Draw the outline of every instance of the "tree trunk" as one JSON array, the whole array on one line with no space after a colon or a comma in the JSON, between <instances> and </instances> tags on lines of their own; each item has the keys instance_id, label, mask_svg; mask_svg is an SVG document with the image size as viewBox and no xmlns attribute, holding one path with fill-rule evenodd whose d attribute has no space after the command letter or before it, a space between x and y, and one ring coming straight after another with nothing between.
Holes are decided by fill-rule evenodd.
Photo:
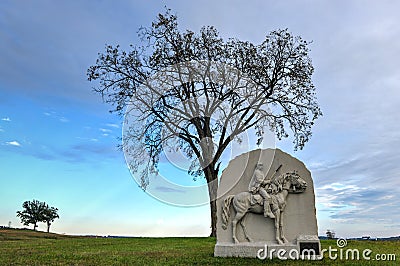
<instances>
[{"instance_id":1,"label":"tree trunk","mask_svg":"<svg viewBox=\"0 0 400 266\"><path fill-rule=\"evenodd\" d=\"M34 231L36 231L37 224L36 223L32 224L34 225Z\"/></svg>"},{"instance_id":2,"label":"tree trunk","mask_svg":"<svg viewBox=\"0 0 400 266\"><path fill-rule=\"evenodd\" d=\"M217 217L217 211L216 200L214 200L210 202L210 206L211 220L211 232L210 237L216 237L216 233Z\"/></svg>"},{"instance_id":3,"label":"tree trunk","mask_svg":"<svg viewBox=\"0 0 400 266\"><path fill-rule=\"evenodd\" d=\"M208 189L210 202L211 232L210 236L212 237L216 237L217 217L217 207L216 203L218 186L218 172L212 168L215 168L211 166L210 166L205 169L204 169L205 174L208 184Z\"/></svg>"},{"instance_id":4,"label":"tree trunk","mask_svg":"<svg viewBox=\"0 0 400 266\"><path fill-rule=\"evenodd\" d=\"M211 117L205 116L204 119L204 125L200 127L199 119L193 121L197 129L199 136L204 141L200 143L203 161L202 162L207 165L203 169L204 174L208 184L208 188L210 204L211 232L210 237L216 237L217 223L217 207L216 203L218 186L218 171L219 167L214 160L215 153L214 148L213 137L210 125Z\"/></svg>"},{"instance_id":5,"label":"tree trunk","mask_svg":"<svg viewBox=\"0 0 400 266\"><path fill-rule=\"evenodd\" d=\"M51 224L52 223L47 223L47 232L49 233L50 228Z\"/></svg>"}]
</instances>

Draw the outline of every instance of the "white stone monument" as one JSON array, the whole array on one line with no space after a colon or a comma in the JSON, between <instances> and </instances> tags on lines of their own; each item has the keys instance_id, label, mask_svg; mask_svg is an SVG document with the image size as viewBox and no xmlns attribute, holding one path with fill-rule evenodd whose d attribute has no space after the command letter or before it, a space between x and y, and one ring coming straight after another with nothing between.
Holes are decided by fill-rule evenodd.
<instances>
[{"instance_id":1,"label":"white stone monument","mask_svg":"<svg viewBox=\"0 0 400 266\"><path fill-rule=\"evenodd\" d=\"M217 211L217 243L215 247L214 255L221 257L256 257L263 258L282 257L295 259L302 255L320 255L320 243L318 237L313 181L310 172L301 161L278 149L265 149L252 151L241 155L232 160L222 174L218 190Z\"/></svg>"}]
</instances>

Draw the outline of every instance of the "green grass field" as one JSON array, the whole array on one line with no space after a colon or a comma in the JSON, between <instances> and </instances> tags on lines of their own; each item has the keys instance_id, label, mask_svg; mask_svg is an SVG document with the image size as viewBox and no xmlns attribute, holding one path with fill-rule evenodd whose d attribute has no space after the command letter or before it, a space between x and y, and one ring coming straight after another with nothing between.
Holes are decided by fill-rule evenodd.
<instances>
[{"instance_id":1,"label":"green grass field","mask_svg":"<svg viewBox=\"0 0 400 266\"><path fill-rule=\"evenodd\" d=\"M241 258L213 258L213 251L216 238L99 238L67 236L40 232L34 232L30 230L10 230L0 229L0 265L263 265L268 264L291 265L400 265L400 241L348 241L347 248L363 250L368 248L374 252L369 257L374 258L375 254L396 254L397 261L364 261L329 260L327 253L322 261L290 261L249 259ZM336 240L321 240L322 248L336 247Z\"/></svg>"}]
</instances>

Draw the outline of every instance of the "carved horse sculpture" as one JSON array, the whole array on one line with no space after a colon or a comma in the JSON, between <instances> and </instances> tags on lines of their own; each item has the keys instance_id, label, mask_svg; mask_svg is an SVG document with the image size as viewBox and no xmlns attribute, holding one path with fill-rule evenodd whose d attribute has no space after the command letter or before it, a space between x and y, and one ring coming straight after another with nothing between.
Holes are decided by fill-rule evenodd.
<instances>
[{"instance_id":1,"label":"carved horse sculpture","mask_svg":"<svg viewBox=\"0 0 400 266\"><path fill-rule=\"evenodd\" d=\"M272 211L275 217L275 225L276 239L279 245L288 242L284 235L282 215L286 206L286 200L289 193L301 193L305 191L307 184L296 172L290 172L278 176L274 181L275 185L280 188L276 193L271 195L272 199ZM225 198L223 205L222 216L222 228L226 230L230 215L230 207L232 203L236 214L232 221L233 239L235 243L239 243L239 242L236 236L236 226L239 221L243 229L244 235L249 242L253 241L248 235L243 219L248 212L259 214L263 214L264 207L257 203L252 205L251 197L255 197L249 192L241 192L236 195L232 195Z\"/></svg>"}]
</instances>

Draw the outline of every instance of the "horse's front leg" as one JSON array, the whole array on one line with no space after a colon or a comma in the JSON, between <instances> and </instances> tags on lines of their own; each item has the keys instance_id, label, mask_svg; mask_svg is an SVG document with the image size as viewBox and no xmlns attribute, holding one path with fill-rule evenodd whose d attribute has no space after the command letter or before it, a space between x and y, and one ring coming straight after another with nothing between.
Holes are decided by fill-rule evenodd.
<instances>
[{"instance_id":1,"label":"horse's front leg","mask_svg":"<svg viewBox=\"0 0 400 266\"><path fill-rule=\"evenodd\" d=\"M279 224L280 226L280 222L281 214L280 216L280 211L278 208L274 214L276 218L275 219L275 227L276 239L278 243L278 244L282 245L283 243L280 236L280 229Z\"/></svg>"},{"instance_id":2,"label":"horse's front leg","mask_svg":"<svg viewBox=\"0 0 400 266\"><path fill-rule=\"evenodd\" d=\"M288 243L288 241L285 236L284 234L283 227L283 211L280 212L279 223L279 228L281 239L284 243Z\"/></svg>"}]
</instances>

